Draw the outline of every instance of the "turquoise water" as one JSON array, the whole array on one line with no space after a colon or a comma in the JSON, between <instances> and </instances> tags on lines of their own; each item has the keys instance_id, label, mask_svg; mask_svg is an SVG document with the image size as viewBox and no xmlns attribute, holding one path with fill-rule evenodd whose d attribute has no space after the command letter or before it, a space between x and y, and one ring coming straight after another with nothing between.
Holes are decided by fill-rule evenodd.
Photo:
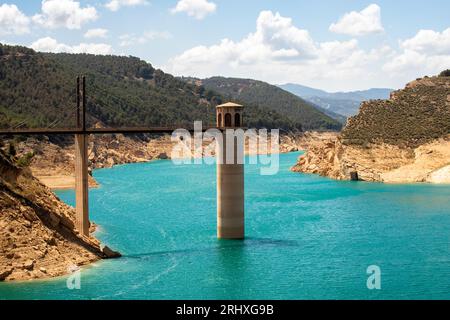
<instances>
[{"instance_id":1,"label":"turquoise water","mask_svg":"<svg viewBox=\"0 0 450 320\"><path fill-rule=\"evenodd\" d=\"M0 298L5 299L395 299L450 298L450 186L414 185L388 185L357 182L339 182L311 175L294 174L289 171L299 153L280 155L281 172L274 176L260 176L257 166L246 166L246 233L248 237L245 241L218 241L215 237L215 166L175 166L169 161L119 166L112 169L96 170L94 174L102 187L91 191L90 203L92 219L101 226L96 235L103 242L123 253L124 258L99 262L82 270L80 290L67 290L65 277L43 281L0 284ZM381 290L368 291L366 268L371 265L378 265L381 269ZM66 203L74 204L74 191L65 191L57 193Z\"/></svg>"}]
</instances>

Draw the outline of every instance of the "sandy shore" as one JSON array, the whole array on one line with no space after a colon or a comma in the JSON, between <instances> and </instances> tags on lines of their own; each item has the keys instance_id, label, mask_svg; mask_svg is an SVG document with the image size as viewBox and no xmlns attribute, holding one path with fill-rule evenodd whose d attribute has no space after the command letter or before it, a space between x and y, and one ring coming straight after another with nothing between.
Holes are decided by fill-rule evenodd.
<instances>
[{"instance_id":1,"label":"sandy shore","mask_svg":"<svg viewBox=\"0 0 450 320\"><path fill-rule=\"evenodd\" d=\"M41 175L35 174L34 176L42 183L48 187L53 190L64 190L75 189L75 177L72 175L64 175L60 174L52 175ZM89 187L94 188L98 187L98 183L91 177L89 179Z\"/></svg>"},{"instance_id":2,"label":"sandy shore","mask_svg":"<svg viewBox=\"0 0 450 320\"><path fill-rule=\"evenodd\" d=\"M75 178L71 176L57 175L53 176L36 176L37 179L45 185L49 187L50 189L57 190L74 189L75 187Z\"/></svg>"}]
</instances>

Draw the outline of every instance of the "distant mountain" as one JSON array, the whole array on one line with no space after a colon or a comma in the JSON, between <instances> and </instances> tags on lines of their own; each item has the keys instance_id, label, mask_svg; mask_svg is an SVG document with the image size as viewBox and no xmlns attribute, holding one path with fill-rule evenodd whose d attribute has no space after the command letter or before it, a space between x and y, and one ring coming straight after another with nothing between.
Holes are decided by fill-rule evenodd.
<instances>
[{"instance_id":1,"label":"distant mountain","mask_svg":"<svg viewBox=\"0 0 450 320\"><path fill-rule=\"evenodd\" d=\"M346 118L357 114L361 103L361 101L344 99L339 99L322 97L318 97L314 96L315 97L309 97L303 98L306 100L325 110L338 114Z\"/></svg>"},{"instance_id":2,"label":"distant mountain","mask_svg":"<svg viewBox=\"0 0 450 320\"><path fill-rule=\"evenodd\" d=\"M312 96L323 97L329 95L329 93L323 90L313 88L297 84L287 83L289 84L280 85L279 87L300 97L314 97Z\"/></svg>"},{"instance_id":3,"label":"distant mountain","mask_svg":"<svg viewBox=\"0 0 450 320\"><path fill-rule=\"evenodd\" d=\"M151 64L134 57L93 55L87 54L60 54L40 53L24 47L10 46L0 44L0 127L7 128L15 126L21 127L64 128L74 127L76 99L76 76L83 73L87 78L87 120L89 127L99 122L106 126L119 127L148 126L192 126L194 120L201 120L207 125L215 122L215 106L225 100L221 94L197 85L192 85L154 68ZM246 107L246 124L252 127L281 128L287 130L301 130L301 124L273 109L261 108L257 103Z\"/></svg>"},{"instance_id":4,"label":"distant mountain","mask_svg":"<svg viewBox=\"0 0 450 320\"><path fill-rule=\"evenodd\" d=\"M213 77L208 79L182 78L184 80L191 83L204 86L207 89L219 93L225 97L234 100L240 101L246 105L257 105L261 108L278 112L296 122L300 122L305 130L340 130L342 126L340 122L316 108L315 106L293 94L286 91L276 86L260 81L249 79L230 78L218 77Z\"/></svg>"},{"instance_id":5,"label":"distant mountain","mask_svg":"<svg viewBox=\"0 0 450 320\"><path fill-rule=\"evenodd\" d=\"M347 120L347 117L340 114L334 112L330 110L320 107L319 105L315 104L315 108L332 118L336 120L344 126Z\"/></svg>"},{"instance_id":6,"label":"distant mountain","mask_svg":"<svg viewBox=\"0 0 450 320\"><path fill-rule=\"evenodd\" d=\"M332 98L339 100L350 100L362 102L364 101L382 99L388 99L393 89L369 89L369 90L349 92L343 92L329 93L327 97Z\"/></svg>"},{"instance_id":7,"label":"distant mountain","mask_svg":"<svg viewBox=\"0 0 450 320\"><path fill-rule=\"evenodd\" d=\"M324 109L347 117L355 115L358 113L361 102L370 100L383 99L388 99L393 89L381 88L377 88L361 91L331 93L326 91L312 88L296 84L286 84L284 85L280 85L279 87L315 104L316 105Z\"/></svg>"}]
</instances>

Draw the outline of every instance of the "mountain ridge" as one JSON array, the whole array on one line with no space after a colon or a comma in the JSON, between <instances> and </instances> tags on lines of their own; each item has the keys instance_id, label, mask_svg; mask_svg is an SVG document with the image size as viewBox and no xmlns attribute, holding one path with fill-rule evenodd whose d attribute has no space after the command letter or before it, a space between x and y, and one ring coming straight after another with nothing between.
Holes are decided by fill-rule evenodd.
<instances>
[{"instance_id":1,"label":"mountain ridge","mask_svg":"<svg viewBox=\"0 0 450 320\"><path fill-rule=\"evenodd\" d=\"M278 85L285 90L290 92L324 109L338 114L347 117L357 114L361 103L365 101L377 99L388 99L390 94L390 93L395 90L387 88L374 88L363 90L344 92L328 92L324 90L309 87L297 84L287 83L288 84Z\"/></svg>"},{"instance_id":2,"label":"mountain ridge","mask_svg":"<svg viewBox=\"0 0 450 320\"><path fill-rule=\"evenodd\" d=\"M327 92L329 91L314 88L298 84L290 83L286 83L278 86L294 94L302 96L311 97L315 96L320 97L333 97L337 99L343 99L358 100L362 101L366 100L381 99L387 98L390 92L394 91L394 89L386 88L370 88L365 90L345 91ZM296 92L291 92L296 90Z\"/></svg>"},{"instance_id":3,"label":"mountain ridge","mask_svg":"<svg viewBox=\"0 0 450 320\"><path fill-rule=\"evenodd\" d=\"M209 78L202 79L191 77L181 77L181 79L189 83L203 86L207 89L217 92L230 99L242 101L245 104L256 104L267 109L280 112L285 115L294 120L302 123L302 127L306 130L315 130L319 129L326 130L339 130L342 124L320 110L310 103L278 87L262 81L250 79L217 76Z\"/></svg>"},{"instance_id":4,"label":"mountain ridge","mask_svg":"<svg viewBox=\"0 0 450 320\"><path fill-rule=\"evenodd\" d=\"M87 120L89 127L99 123L106 126L116 127L149 126L192 126L194 121L200 120L207 124L213 124L215 117L215 105L224 102L224 97L219 93L181 81L173 76L155 68L150 64L136 57L90 55L90 54L40 53L25 47L0 45L0 127L6 128L11 126L32 127L75 127L74 115L76 103L76 77L83 73L87 78ZM301 130L301 124L276 111L263 108L255 104L248 104L245 115L247 125L257 128L280 128L286 130Z\"/></svg>"}]
</instances>

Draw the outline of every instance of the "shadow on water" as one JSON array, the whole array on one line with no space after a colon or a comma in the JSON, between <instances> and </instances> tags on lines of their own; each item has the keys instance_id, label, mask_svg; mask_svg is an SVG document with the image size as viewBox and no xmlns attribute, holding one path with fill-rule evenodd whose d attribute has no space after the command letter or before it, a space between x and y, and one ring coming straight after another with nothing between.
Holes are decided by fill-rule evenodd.
<instances>
[{"instance_id":1,"label":"shadow on water","mask_svg":"<svg viewBox=\"0 0 450 320\"><path fill-rule=\"evenodd\" d=\"M234 249L251 247L266 246L294 247L298 246L297 241L291 240L282 240L263 238L248 238L244 240L217 240L217 246L195 249L197 248L174 250L160 251L145 253L130 254L128 255L124 254L121 258L136 259L140 259L150 257L178 254L182 255L185 254L208 253L212 251Z\"/></svg>"}]
</instances>

